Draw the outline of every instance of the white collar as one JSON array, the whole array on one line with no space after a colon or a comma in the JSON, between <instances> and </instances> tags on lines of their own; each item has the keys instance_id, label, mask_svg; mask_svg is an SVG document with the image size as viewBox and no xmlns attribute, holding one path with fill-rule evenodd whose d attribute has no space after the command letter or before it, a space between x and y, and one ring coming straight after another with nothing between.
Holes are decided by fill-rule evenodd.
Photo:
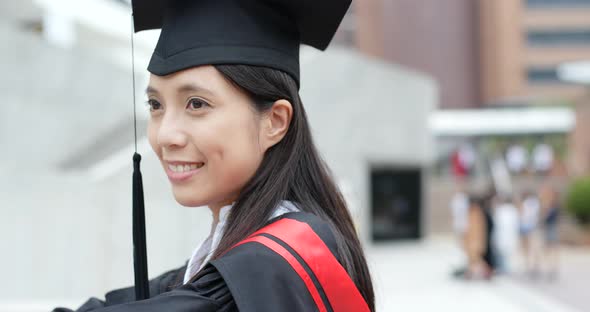
<instances>
[{"instance_id":1,"label":"white collar","mask_svg":"<svg viewBox=\"0 0 590 312\"><path fill-rule=\"evenodd\" d=\"M213 221L210 234L193 252L186 269L183 283L187 283L191 277L204 267L208 262L217 248L222 237L225 231L226 222L233 204L222 207L219 212L219 218L217 224ZM300 211L292 202L283 200L280 203L274 211L269 219L273 219L286 213Z\"/></svg>"}]
</instances>

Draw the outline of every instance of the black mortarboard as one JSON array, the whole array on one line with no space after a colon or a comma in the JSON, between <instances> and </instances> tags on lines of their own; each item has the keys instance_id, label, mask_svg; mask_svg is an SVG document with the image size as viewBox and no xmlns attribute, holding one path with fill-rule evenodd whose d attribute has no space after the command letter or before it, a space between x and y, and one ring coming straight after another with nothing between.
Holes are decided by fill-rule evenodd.
<instances>
[{"instance_id":1,"label":"black mortarboard","mask_svg":"<svg viewBox=\"0 0 590 312\"><path fill-rule=\"evenodd\" d=\"M299 85L299 44L306 44L324 51L335 33L352 0L132 0L134 31L162 28L159 39L148 67L151 73L161 76L199 65L235 64L263 66L281 70L291 75ZM135 153L133 159L133 236L136 300L149 298L143 188L140 167L141 156L137 152L137 126L134 120L135 136Z\"/></svg>"},{"instance_id":2,"label":"black mortarboard","mask_svg":"<svg viewBox=\"0 0 590 312\"><path fill-rule=\"evenodd\" d=\"M156 75L166 75L184 69L200 65L231 64L240 64L264 66L288 72L299 84L299 45L304 44L323 50L327 48L352 0L151 0L132 0L135 31L162 28L158 42L148 67L149 71Z\"/></svg>"}]
</instances>

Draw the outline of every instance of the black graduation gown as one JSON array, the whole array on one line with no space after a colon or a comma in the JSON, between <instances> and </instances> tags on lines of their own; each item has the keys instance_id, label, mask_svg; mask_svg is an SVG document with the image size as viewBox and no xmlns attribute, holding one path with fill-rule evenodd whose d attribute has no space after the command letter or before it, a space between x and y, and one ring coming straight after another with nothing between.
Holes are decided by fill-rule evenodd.
<instances>
[{"instance_id":1,"label":"black graduation gown","mask_svg":"<svg viewBox=\"0 0 590 312\"><path fill-rule=\"evenodd\" d=\"M115 312L156 311L184 312L233 311L251 312L280 311L290 312L309 311L369 311L356 287L341 265L336 252L336 241L328 223L309 213L296 212L286 214L270 221L268 225L237 245L220 258L210 262L199 274L195 281L182 285L182 278L187 266L164 273L150 281L150 300L134 301L135 296L133 287L112 291L106 294L105 301L94 298L90 299L75 311ZM57 307L53 312L72 312L73 310Z\"/></svg>"}]
</instances>

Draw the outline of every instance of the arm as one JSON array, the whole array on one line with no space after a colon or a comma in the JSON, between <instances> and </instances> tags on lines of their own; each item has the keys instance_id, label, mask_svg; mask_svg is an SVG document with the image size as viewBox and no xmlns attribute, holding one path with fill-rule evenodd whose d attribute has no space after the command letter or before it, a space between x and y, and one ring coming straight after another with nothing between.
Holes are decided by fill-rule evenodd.
<instances>
[{"instance_id":1,"label":"arm","mask_svg":"<svg viewBox=\"0 0 590 312\"><path fill-rule=\"evenodd\" d=\"M223 307L222 303L209 297L203 296L201 292L197 291L190 284L146 300L125 303L102 308L95 309L89 311L98 312L154 312L159 311L182 312L197 311L201 312L218 311Z\"/></svg>"},{"instance_id":2,"label":"arm","mask_svg":"<svg viewBox=\"0 0 590 312\"><path fill-rule=\"evenodd\" d=\"M134 301L118 304L112 304L92 298L79 308L76 312L84 312L88 311L97 312L154 312L159 311L182 312L196 311L200 312L219 311L224 309L224 303L209 297L203 295L203 292L196 289L194 285L189 284L146 300L138 301ZM57 308L52 312L72 312L72 310L63 308Z\"/></svg>"},{"instance_id":3,"label":"arm","mask_svg":"<svg viewBox=\"0 0 590 312\"><path fill-rule=\"evenodd\" d=\"M93 297L93 298L88 299L85 303L76 310L75 311L70 309L61 307L56 308L51 312L80 312L91 311L105 306L105 302L103 301Z\"/></svg>"},{"instance_id":4,"label":"arm","mask_svg":"<svg viewBox=\"0 0 590 312\"><path fill-rule=\"evenodd\" d=\"M97 298L93 297L88 300L76 310L61 307L53 309L53 312L81 312L94 311L97 309L130 302L135 301L135 293L133 287L124 288L115 290L108 292L105 296L105 300L101 300ZM166 272L153 279L149 282L151 296L154 297L170 290L176 286L181 284L182 280L181 279L185 268L184 266L179 268Z\"/></svg>"}]
</instances>

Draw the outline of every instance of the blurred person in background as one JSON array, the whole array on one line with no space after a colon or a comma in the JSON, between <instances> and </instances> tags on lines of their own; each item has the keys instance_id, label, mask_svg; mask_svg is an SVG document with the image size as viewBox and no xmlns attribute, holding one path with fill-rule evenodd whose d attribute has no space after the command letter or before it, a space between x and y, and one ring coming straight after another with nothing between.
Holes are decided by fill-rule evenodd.
<instances>
[{"instance_id":1,"label":"blurred person in background","mask_svg":"<svg viewBox=\"0 0 590 312\"><path fill-rule=\"evenodd\" d=\"M464 184L458 181L456 185L456 190L452 197L450 202L449 207L451 211L452 219L453 230L458 242L462 250L464 247L465 233L467 228L468 218L469 202L469 198L467 194L464 190Z\"/></svg>"},{"instance_id":2,"label":"blurred person in background","mask_svg":"<svg viewBox=\"0 0 590 312\"><path fill-rule=\"evenodd\" d=\"M495 250L493 243L493 235L495 227L493 215L493 208L494 200L496 196L496 192L489 190L484 196L480 207L483 213L485 224L485 248L483 258L488 268L488 275L486 276L489 280L494 273L497 267L497 258Z\"/></svg>"},{"instance_id":3,"label":"blurred person in background","mask_svg":"<svg viewBox=\"0 0 590 312\"><path fill-rule=\"evenodd\" d=\"M463 162L461 158L460 151L461 150L457 149L451 154L451 167L452 173L455 178L460 179L465 178L468 174L468 170Z\"/></svg>"},{"instance_id":4,"label":"blurred person in background","mask_svg":"<svg viewBox=\"0 0 590 312\"><path fill-rule=\"evenodd\" d=\"M485 197L471 195L469 199L469 206L467 218L467 226L465 234L465 249L468 261L467 269L461 277L468 279L487 279L491 278L493 270L493 263L491 260L491 255L489 243L489 221L485 211L486 199Z\"/></svg>"},{"instance_id":5,"label":"blurred person in background","mask_svg":"<svg viewBox=\"0 0 590 312\"><path fill-rule=\"evenodd\" d=\"M511 173L515 174L519 174L523 172L526 168L527 164L527 151L521 144L515 143L508 147L506 154L506 162L507 166Z\"/></svg>"},{"instance_id":6,"label":"blurred person in background","mask_svg":"<svg viewBox=\"0 0 590 312\"><path fill-rule=\"evenodd\" d=\"M462 143L451 155L451 167L453 176L458 179L462 179L471 175L473 171L475 164L476 158L476 154L473 145L470 143Z\"/></svg>"},{"instance_id":7,"label":"blurred person in background","mask_svg":"<svg viewBox=\"0 0 590 312\"><path fill-rule=\"evenodd\" d=\"M456 190L451 199L449 206L451 211L453 231L457 241L457 245L463 254L466 254L466 233L468 225L468 218L470 202L468 194L464 190L465 187L461 180L455 183ZM467 269L464 265L454 271L452 275L463 275Z\"/></svg>"},{"instance_id":8,"label":"blurred person in background","mask_svg":"<svg viewBox=\"0 0 590 312\"><path fill-rule=\"evenodd\" d=\"M512 268L513 259L518 249L519 235L519 216L518 211L511 196L506 195L502 195L499 199L498 203L493 210L494 229L493 232L493 245L496 252L497 266L496 273L507 273L511 272Z\"/></svg>"},{"instance_id":9,"label":"blurred person in background","mask_svg":"<svg viewBox=\"0 0 590 312\"><path fill-rule=\"evenodd\" d=\"M542 220L544 244L543 245L543 261L542 261L545 273L548 279L554 280L558 277L559 257L559 236L558 227L560 204L560 200L558 192L551 185L547 184L541 188L540 194L542 211Z\"/></svg>"},{"instance_id":10,"label":"blurred person in background","mask_svg":"<svg viewBox=\"0 0 590 312\"><path fill-rule=\"evenodd\" d=\"M520 208L520 234L522 250L523 254L525 271L529 276L534 277L538 274L539 270L540 255L542 242L540 236L539 220L540 218L541 205L538 197L531 191L523 192Z\"/></svg>"},{"instance_id":11,"label":"blurred person in background","mask_svg":"<svg viewBox=\"0 0 590 312\"><path fill-rule=\"evenodd\" d=\"M538 174L547 174L553 168L554 156L554 152L552 147L546 143L542 142L542 143L537 144L534 148L532 152L532 161L533 171Z\"/></svg>"},{"instance_id":12,"label":"blurred person in background","mask_svg":"<svg viewBox=\"0 0 590 312\"><path fill-rule=\"evenodd\" d=\"M466 171L467 176L469 176L473 174L473 172L476 160L476 153L473 145L469 142L464 142L460 147L458 151L459 159Z\"/></svg>"}]
</instances>

